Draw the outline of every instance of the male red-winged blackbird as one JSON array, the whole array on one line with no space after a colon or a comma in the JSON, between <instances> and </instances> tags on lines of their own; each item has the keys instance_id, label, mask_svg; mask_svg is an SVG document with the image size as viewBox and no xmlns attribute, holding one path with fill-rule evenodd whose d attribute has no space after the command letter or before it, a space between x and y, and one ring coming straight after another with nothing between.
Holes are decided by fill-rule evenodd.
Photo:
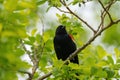
<instances>
[{"instance_id":1,"label":"male red-winged blackbird","mask_svg":"<svg viewBox=\"0 0 120 80\"><path fill-rule=\"evenodd\" d=\"M63 61L67 59L68 56L69 58L69 55L73 53L76 49L76 45L69 34L67 32L65 26L61 25L57 27L59 28L56 29L55 37L54 38L54 42L53 40L54 44L54 48L58 59L62 59ZM71 62L79 64L78 57L78 55L76 56L72 59L69 61Z\"/></svg>"}]
</instances>

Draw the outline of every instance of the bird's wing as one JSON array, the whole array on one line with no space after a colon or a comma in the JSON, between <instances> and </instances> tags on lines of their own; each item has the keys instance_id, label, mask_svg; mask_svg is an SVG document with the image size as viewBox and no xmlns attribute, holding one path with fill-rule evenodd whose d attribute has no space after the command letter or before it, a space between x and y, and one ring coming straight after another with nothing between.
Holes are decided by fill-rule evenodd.
<instances>
[{"instance_id":1,"label":"bird's wing","mask_svg":"<svg viewBox=\"0 0 120 80\"><path fill-rule=\"evenodd\" d=\"M61 46L56 42L56 38L54 38L54 48L58 59L61 59L62 55L61 57Z\"/></svg>"}]
</instances>

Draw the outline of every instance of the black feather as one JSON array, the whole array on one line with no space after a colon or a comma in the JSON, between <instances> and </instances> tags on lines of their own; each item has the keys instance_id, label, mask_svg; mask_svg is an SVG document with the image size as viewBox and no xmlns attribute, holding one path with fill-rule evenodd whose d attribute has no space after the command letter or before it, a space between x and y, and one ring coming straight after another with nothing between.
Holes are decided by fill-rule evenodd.
<instances>
[{"instance_id":1,"label":"black feather","mask_svg":"<svg viewBox=\"0 0 120 80\"><path fill-rule=\"evenodd\" d=\"M69 58L69 55L73 53L76 49L76 45L67 32L65 28L66 27L61 25L57 27L59 28L56 29L56 31L54 39L54 48L58 59L62 59L63 61L67 59L68 56ZM78 59L78 55L76 56L72 59L69 61L71 62L79 64Z\"/></svg>"}]
</instances>

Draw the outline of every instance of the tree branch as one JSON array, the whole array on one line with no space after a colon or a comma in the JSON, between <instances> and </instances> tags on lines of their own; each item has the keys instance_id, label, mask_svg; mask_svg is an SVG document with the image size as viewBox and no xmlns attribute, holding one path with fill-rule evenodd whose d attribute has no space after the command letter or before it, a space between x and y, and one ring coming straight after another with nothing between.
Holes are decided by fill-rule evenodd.
<instances>
[{"instance_id":1,"label":"tree branch","mask_svg":"<svg viewBox=\"0 0 120 80\"><path fill-rule=\"evenodd\" d=\"M30 79L32 74L30 72L19 70L18 72L26 74L28 74L28 75Z\"/></svg>"},{"instance_id":2,"label":"tree branch","mask_svg":"<svg viewBox=\"0 0 120 80\"><path fill-rule=\"evenodd\" d=\"M56 7L60 12L69 13L69 12L63 10L57 7Z\"/></svg>"},{"instance_id":3,"label":"tree branch","mask_svg":"<svg viewBox=\"0 0 120 80\"><path fill-rule=\"evenodd\" d=\"M48 73L39 78L38 79L38 80L42 80L50 76L51 74L52 76L52 71Z\"/></svg>"},{"instance_id":4,"label":"tree branch","mask_svg":"<svg viewBox=\"0 0 120 80\"><path fill-rule=\"evenodd\" d=\"M89 28L95 33L97 32L85 21L76 14L69 8L64 0L63 1L61 0L60 1L66 8L69 12L71 14L78 18L78 19L88 26L88 28Z\"/></svg>"},{"instance_id":5,"label":"tree branch","mask_svg":"<svg viewBox=\"0 0 120 80\"><path fill-rule=\"evenodd\" d=\"M99 28L103 28L104 24L104 20L106 15L107 14L105 10L104 9L101 13L101 22L99 26L98 27L97 32L101 29ZM117 1L113 0L108 4L108 5L104 7L107 11L108 12L112 5L113 4ZM102 4L102 3L101 2L101 4ZM110 14L110 16L111 16L111 15Z\"/></svg>"},{"instance_id":6,"label":"tree branch","mask_svg":"<svg viewBox=\"0 0 120 80\"><path fill-rule=\"evenodd\" d=\"M22 39L20 39L20 42L23 48L26 53L26 55L27 53L33 64L35 62L32 56L30 51L26 49L25 45L24 44Z\"/></svg>"},{"instance_id":7,"label":"tree branch","mask_svg":"<svg viewBox=\"0 0 120 80\"><path fill-rule=\"evenodd\" d=\"M32 71L32 73L28 72L23 72L22 70L22 73L25 73L29 75L29 78L26 80L32 80L33 77L38 67L39 63L38 56L37 58L37 53L36 48L34 51L35 55L34 53L33 58L30 51L26 49L25 45L22 40L21 38L20 41L20 42L25 52L27 53L33 64Z\"/></svg>"},{"instance_id":8,"label":"tree branch","mask_svg":"<svg viewBox=\"0 0 120 80\"><path fill-rule=\"evenodd\" d=\"M111 22L113 22L112 18L110 14L107 9L106 9L101 1L102 0L98 0L98 1L104 10L108 15Z\"/></svg>"}]
</instances>

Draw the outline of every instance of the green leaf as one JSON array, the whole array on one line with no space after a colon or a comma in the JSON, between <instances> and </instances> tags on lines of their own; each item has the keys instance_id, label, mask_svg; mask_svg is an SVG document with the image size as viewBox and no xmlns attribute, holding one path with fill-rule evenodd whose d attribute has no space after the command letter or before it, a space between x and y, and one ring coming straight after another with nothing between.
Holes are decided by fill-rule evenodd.
<instances>
[{"instance_id":1,"label":"green leaf","mask_svg":"<svg viewBox=\"0 0 120 80\"><path fill-rule=\"evenodd\" d=\"M56 15L59 19L61 16L61 14L60 16L57 12Z\"/></svg>"},{"instance_id":2,"label":"green leaf","mask_svg":"<svg viewBox=\"0 0 120 80\"><path fill-rule=\"evenodd\" d=\"M30 15L30 11L31 13L30 9L22 9L24 10L20 10L15 13L19 13L21 15L26 16Z\"/></svg>"},{"instance_id":3,"label":"green leaf","mask_svg":"<svg viewBox=\"0 0 120 80\"><path fill-rule=\"evenodd\" d=\"M115 51L116 61L120 56L120 49L119 51L116 47L114 50Z\"/></svg>"},{"instance_id":4,"label":"green leaf","mask_svg":"<svg viewBox=\"0 0 120 80\"><path fill-rule=\"evenodd\" d=\"M19 1L19 4L17 4L21 7L25 8L29 8L34 9L36 6L34 2L35 1L28 1L30 2L26 1Z\"/></svg>"},{"instance_id":5,"label":"green leaf","mask_svg":"<svg viewBox=\"0 0 120 80\"><path fill-rule=\"evenodd\" d=\"M97 53L99 58L102 59L107 55L106 51L100 46L97 46Z\"/></svg>"},{"instance_id":6,"label":"green leaf","mask_svg":"<svg viewBox=\"0 0 120 80\"><path fill-rule=\"evenodd\" d=\"M54 0L49 0L48 2L49 6L61 7L61 4L59 0L56 0L52 1Z\"/></svg>"},{"instance_id":7,"label":"green leaf","mask_svg":"<svg viewBox=\"0 0 120 80\"><path fill-rule=\"evenodd\" d=\"M35 37L29 37L30 42L32 45L35 41Z\"/></svg>"},{"instance_id":8,"label":"green leaf","mask_svg":"<svg viewBox=\"0 0 120 80\"><path fill-rule=\"evenodd\" d=\"M42 55L40 61L40 65L41 69L46 71L45 68L45 67L47 64L47 55Z\"/></svg>"},{"instance_id":9,"label":"green leaf","mask_svg":"<svg viewBox=\"0 0 120 80\"><path fill-rule=\"evenodd\" d=\"M21 38L25 38L29 36L26 34L26 30L24 29L17 29L16 32L17 32L19 37Z\"/></svg>"},{"instance_id":10,"label":"green leaf","mask_svg":"<svg viewBox=\"0 0 120 80\"><path fill-rule=\"evenodd\" d=\"M91 73L92 75L96 74L99 68L94 66L92 67L91 68Z\"/></svg>"},{"instance_id":11,"label":"green leaf","mask_svg":"<svg viewBox=\"0 0 120 80\"><path fill-rule=\"evenodd\" d=\"M3 25L2 27L2 23L0 23L0 34L2 30Z\"/></svg>"},{"instance_id":12,"label":"green leaf","mask_svg":"<svg viewBox=\"0 0 120 80\"><path fill-rule=\"evenodd\" d=\"M71 3L74 5L76 5L78 3L82 2L84 0L75 0Z\"/></svg>"},{"instance_id":13,"label":"green leaf","mask_svg":"<svg viewBox=\"0 0 120 80\"><path fill-rule=\"evenodd\" d=\"M107 78L107 72L102 70L102 69L99 68L96 74L95 73L96 77L103 78Z\"/></svg>"},{"instance_id":14,"label":"green leaf","mask_svg":"<svg viewBox=\"0 0 120 80\"><path fill-rule=\"evenodd\" d=\"M120 68L120 64L115 64L114 67L114 69L119 70Z\"/></svg>"},{"instance_id":15,"label":"green leaf","mask_svg":"<svg viewBox=\"0 0 120 80\"><path fill-rule=\"evenodd\" d=\"M84 65L88 66L92 66L95 65L96 61L94 57L87 57L84 62Z\"/></svg>"},{"instance_id":16,"label":"green leaf","mask_svg":"<svg viewBox=\"0 0 120 80\"><path fill-rule=\"evenodd\" d=\"M18 35L16 34L17 33L9 30L6 30L2 32L2 36L5 37L18 37Z\"/></svg>"},{"instance_id":17,"label":"green leaf","mask_svg":"<svg viewBox=\"0 0 120 80\"><path fill-rule=\"evenodd\" d=\"M75 70L80 69L79 65L78 64L70 63L67 65L72 69L77 69Z\"/></svg>"},{"instance_id":18,"label":"green leaf","mask_svg":"<svg viewBox=\"0 0 120 80\"><path fill-rule=\"evenodd\" d=\"M31 31L31 35L34 36L37 30L38 29L34 29Z\"/></svg>"},{"instance_id":19,"label":"green leaf","mask_svg":"<svg viewBox=\"0 0 120 80\"><path fill-rule=\"evenodd\" d=\"M62 73L61 70L55 67L54 69L53 67L53 75L54 75L56 79L61 77L62 77ZM58 80L59 80L60 79L58 79Z\"/></svg>"},{"instance_id":20,"label":"green leaf","mask_svg":"<svg viewBox=\"0 0 120 80\"><path fill-rule=\"evenodd\" d=\"M42 0L38 2L37 1L37 5L41 5L45 3L46 1L47 0Z\"/></svg>"},{"instance_id":21,"label":"green leaf","mask_svg":"<svg viewBox=\"0 0 120 80\"><path fill-rule=\"evenodd\" d=\"M51 30L49 30L45 32L43 38L44 42L46 42L52 38L51 34L52 36L52 34Z\"/></svg>"},{"instance_id":22,"label":"green leaf","mask_svg":"<svg viewBox=\"0 0 120 80\"><path fill-rule=\"evenodd\" d=\"M29 45L33 45L30 41L24 40L24 43Z\"/></svg>"},{"instance_id":23,"label":"green leaf","mask_svg":"<svg viewBox=\"0 0 120 80\"><path fill-rule=\"evenodd\" d=\"M118 58L116 62L116 63L120 63L120 58Z\"/></svg>"},{"instance_id":24,"label":"green leaf","mask_svg":"<svg viewBox=\"0 0 120 80\"><path fill-rule=\"evenodd\" d=\"M111 56L107 56L108 62L112 64L113 66L114 62L114 61L112 57Z\"/></svg>"},{"instance_id":25,"label":"green leaf","mask_svg":"<svg viewBox=\"0 0 120 80\"><path fill-rule=\"evenodd\" d=\"M37 43L39 43L40 45L42 37L39 33L38 35L37 33L36 38Z\"/></svg>"},{"instance_id":26,"label":"green leaf","mask_svg":"<svg viewBox=\"0 0 120 80\"><path fill-rule=\"evenodd\" d=\"M18 2L18 0L13 0L15 1L11 0L7 0L9 1L4 1L4 5L6 10L11 11L11 12L15 10L17 6ZM13 6L13 4L14 4L14 5Z\"/></svg>"},{"instance_id":27,"label":"green leaf","mask_svg":"<svg viewBox=\"0 0 120 80\"><path fill-rule=\"evenodd\" d=\"M63 65L63 61L61 60L54 60L54 66L58 68L59 70Z\"/></svg>"},{"instance_id":28,"label":"green leaf","mask_svg":"<svg viewBox=\"0 0 120 80\"><path fill-rule=\"evenodd\" d=\"M113 78L115 74L114 70L112 70L109 68L104 68L104 71L108 72L107 73L107 77L109 78Z\"/></svg>"},{"instance_id":29,"label":"green leaf","mask_svg":"<svg viewBox=\"0 0 120 80\"><path fill-rule=\"evenodd\" d=\"M120 24L115 24L117 25L114 25L105 31L105 33L103 37L103 42L107 44L109 47L110 45L113 46L114 45L115 46L119 46L120 44L120 37L118 37L120 34L118 30L120 29L120 27L119 29ZM106 1L108 0L103 0ZM114 15L114 12L113 13Z\"/></svg>"}]
</instances>

